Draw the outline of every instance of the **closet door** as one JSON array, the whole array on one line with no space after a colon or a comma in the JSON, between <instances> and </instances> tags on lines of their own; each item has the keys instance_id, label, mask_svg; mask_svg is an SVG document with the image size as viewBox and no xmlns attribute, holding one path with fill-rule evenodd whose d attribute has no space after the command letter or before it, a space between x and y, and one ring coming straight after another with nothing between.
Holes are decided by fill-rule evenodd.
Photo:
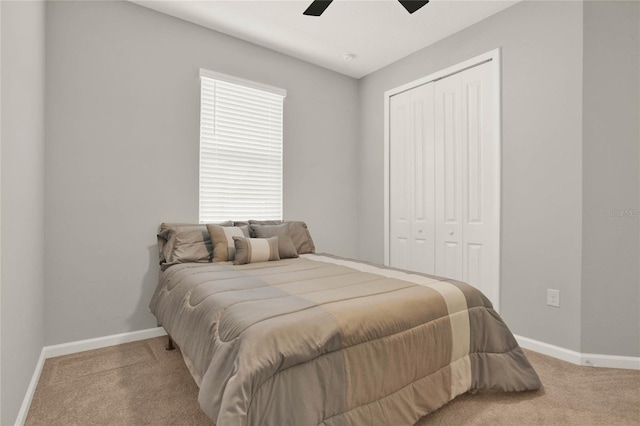
<instances>
[{"instance_id":1,"label":"closet door","mask_svg":"<svg viewBox=\"0 0 640 426\"><path fill-rule=\"evenodd\" d=\"M495 171L492 128L493 122L491 102L491 63L485 63L437 81L435 88L435 135L435 183L436 211L435 215L436 241L436 274L464 281L480 289L491 299L495 300L493 261L495 255L491 240L499 225L495 221Z\"/></svg>"},{"instance_id":2,"label":"closet door","mask_svg":"<svg viewBox=\"0 0 640 426\"><path fill-rule=\"evenodd\" d=\"M435 248L434 231L434 158L433 154L434 146L434 83L429 83L395 95L390 100L390 259L391 266L427 273L434 273Z\"/></svg>"},{"instance_id":3,"label":"closet door","mask_svg":"<svg viewBox=\"0 0 640 426\"><path fill-rule=\"evenodd\" d=\"M463 212L462 205L463 201L462 150L462 125L461 74L457 73L436 82L435 87L435 202L436 206L435 217L435 274L446 277L461 280L463 279Z\"/></svg>"},{"instance_id":4,"label":"closet door","mask_svg":"<svg viewBox=\"0 0 640 426\"><path fill-rule=\"evenodd\" d=\"M389 195L388 218L389 265L464 281L480 289L499 309L499 178L500 172L498 126L499 99L495 98L494 81L495 57L472 67L459 65L460 71L407 90L399 88L388 97L388 139Z\"/></svg>"},{"instance_id":5,"label":"closet door","mask_svg":"<svg viewBox=\"0 0 640 426\"><path fill-rule=\"evenodd\" d=\"M495 163L493 136L493 110L491 106L492 81L491 76L491 63L485 63L460 73L462 96L462 165L463 195L462 215L463 225L463 280L479 289L494 302L500 296L496 294L497 271L493 271L494 259L498 254L493 243L493 236L497 233L496 212L496 171L499 165Z\"/></svg>"}]
</instances>

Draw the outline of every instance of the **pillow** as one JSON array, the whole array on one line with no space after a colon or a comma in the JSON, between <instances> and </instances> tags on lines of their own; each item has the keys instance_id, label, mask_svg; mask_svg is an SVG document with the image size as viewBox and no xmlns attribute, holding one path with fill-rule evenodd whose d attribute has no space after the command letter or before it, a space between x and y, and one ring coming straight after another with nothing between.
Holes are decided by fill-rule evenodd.
<instances>
[{"instance_id":1,"label":"pillow","mask_svg":"<svg viewBox=\"0 0 640 426\"><path fill-rule=\"evenodd\" d=\"M284 223L276 225L265 225L253 224L250 226L252 232L256 238L261 238L278 237L278 247L280 259L291 258L298 258L298 253L289 233L289 223Z\"/></svg>"},{"instance_id":2,"label":"pillow","mask_svg":"<svg viewBox=\"0 0 640 426\"><path fill-rule=\"evenodd\" d=\"M236 253L234 264L239 265L251 263L280 260L278 245L278 237L264 238L246 238L234 236L233 239L235 247Z\"/></svg>"},{"instance_id":3,"label":"pillow","mask_svg":"<svg viewBox=\"0 0 640 426\"><path fill-rule=\"evenodd\" d=\"M280 220L249 220L249 224L268 225L275 225L284 223L284 221Z\"/></svg>"},{"instance_id":4,"label":"pillow","mask_svg":"<svg viewBox=\"0 0 640 426\"><path fill-rule=\"evenodd\" d=\"M194 262L211 262L212 246L210 238L208 238L208 233L203 231L202 227L183 227L178 229L170 228L168 234L169 238L165 252L165 261L170 264Z\"/></svg>"},{"instance_id":5,"label":"pillow","mask_svg":"<svg viewBox=\"0 0 640 426\"><path fill-rule=\"evenodd\" d=\"M162 264L166 263L170 264L192 262L209 262L213 253L212 243L205 224L182 224L162 223L160 227L160 231L157 235L157 240L159 255L159 263ZM232 226L232 221L219 223L223 226Z\"/></svg>"},{"instance_id":6,"label":"pillow","mask_svg":"<svg viewBox=\"0 0 640 426\"><path fill-rule=\"evenodd\" d=\"M297 221L289 221L289 233L294 244L296 248L298 254L315 253L315 246L307 226L305 222Z\"/></svg>"},{"instance_id":7,"label":"pillow","mask_svg":"<svg viewBox=\"0 0 640 426\"><path fill-rule=\"evenodd\" d=\"M257 225L275 225L285 223L281 220L249 220L248 223L250 225L256 224ZM254 232L250 226L250 231L252 239L253 238L257 237L256 236Z\"/></svg>"},{"instance_id":8,"label":"pillow","mask_svg":"<svg viewBox=\"0 0 640 426\"><path fill-rule=\"evenodd\" d=\"M212 224L208 224L207 228L213 244L213 262L233 261L235 257L235 246L232 237L249 237L249 230L248 226L239 226L241 227L230 226L226 227Z\"/></svg>"},{"instance_id":9,"label":"pillow","mask_svg":"<svg viewBox=\"0 0 640 426\"><path fill-rule=\"evenodd\" d=\"M289 223L289 234L296 248L298 254L315 253L315 246L307 226L305 222L299 221L291 221L271 220L249 220L249 224L270 225L274 225L284 223Z\"/></svg>"}]
</instances>

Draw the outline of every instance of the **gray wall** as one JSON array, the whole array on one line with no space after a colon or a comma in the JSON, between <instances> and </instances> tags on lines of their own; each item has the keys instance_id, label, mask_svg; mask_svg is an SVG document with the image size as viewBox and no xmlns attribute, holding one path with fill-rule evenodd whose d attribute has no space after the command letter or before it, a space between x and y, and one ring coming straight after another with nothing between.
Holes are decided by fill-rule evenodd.
<instances>
[{"instance_id":1,"label":"gray wall","mask_svg":"<svg viewBox=\"0 0 640 426\"><path fill-rule=\"evenodd\" d=\"M640 332L639 219L638 215L640 183L638 160L640 156L639 110L640 70L640 2L584 2L584 98L583 121L583 225L582 352L618 355L640 356Z\"/></svg>"},{"instance_id":2,"label":"gray wall","mask_svg":"<svg viewBox=\"0 0 640 426\"><path fill-rule=\"evenodd\" d=\"M501 314L516 334L575 350L580 350L580 331L582 169L582 4L578 2L523 2L378 71L362 79L360 97L361 117L359 233L360 255L365 260L383 262L383 95L385 91L498 47L502 48L502 165ZM546 306L546 288L560 289L562 307L558 309Z\"/></svg>"},{"instance_id":3,"label":"gray wall","mask_svg":"<svg viewBox=\"0 0 640 426\"><path fill-rule=\"evenodd\" d=\"M2 379L1 386L0 423L6 425L14 423L44 343L44 267L43 263L44 205L44 33L45 5L41 2L16 3L2 1L1 6L1 108L2 113L1 144L1 203L2 207L1 228L1 336L1 363Z\"/></svg>"},{"instance_id":4,"label":"gray wall","mask_svg":"<svg viewBox=\"0 0 640 426\"><path fill-rule=\"evenodd\" d=\"M130 3L116 2L48 2L46 23L47 75L47 114L45 267L46 271L46 341L47 345L154 327L156 322L146 307L157 282L156 228L162 221L198 221L199 67L286 88L284 135L284 218L306 220L319 250L355 257L358 249L356 241L357 185L357 81L275 52L200 27Z\"/></svg>"}]
</instances>

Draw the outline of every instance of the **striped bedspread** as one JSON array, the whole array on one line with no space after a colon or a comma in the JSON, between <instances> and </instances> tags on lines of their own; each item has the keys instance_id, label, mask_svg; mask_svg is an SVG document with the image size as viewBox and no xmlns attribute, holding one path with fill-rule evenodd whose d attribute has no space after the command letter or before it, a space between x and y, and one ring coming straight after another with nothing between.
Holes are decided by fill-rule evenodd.
<instances>
[{"instance_id":1,"label":"striped bedspread","mask_svg":"<svg viewBox=\"0 0 640 426\"><path fill-rule=\"evenodd\" d=\"M316 253L292 259L235 266L229 263L191 264L174 265L162 273L150 307L160 323L180 347L188 367L200 387L199 402L205 413L218 425L412 425L421 417L466 391L488 389L508 391L538 390L541 383L513 336L485 296L471 286L456 281L406 272Z\"/></svg>"}]
</instances>

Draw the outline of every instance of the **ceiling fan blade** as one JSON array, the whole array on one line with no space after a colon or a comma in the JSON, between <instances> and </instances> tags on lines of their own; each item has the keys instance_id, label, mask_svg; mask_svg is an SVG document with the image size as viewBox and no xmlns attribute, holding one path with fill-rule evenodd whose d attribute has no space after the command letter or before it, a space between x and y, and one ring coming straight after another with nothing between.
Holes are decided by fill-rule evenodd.
<instances>
[{"instance_id":1,"label":"ceiling fan blade","mask_svg":"<svg viewBox=\"0 0 640 426\"><path fill-rule=\"evenodd\" d=\"M402 1L404 0L399 0L399 1L406 10L411 14L415 12L424 6L428 3L429 3L429 0L422 1L410 0Z\"/></svg>"},{"instance_id":2,"label":"ceiling fan blade","mask_svg":"<svg viewBox=\"0 0 640 426\"><path fill-rule=\"evenodd\" d=\"M332 2L334 0L315 0L303 13L304 15L315 16L320 16Z\"/></svg>"}]
</instances>

